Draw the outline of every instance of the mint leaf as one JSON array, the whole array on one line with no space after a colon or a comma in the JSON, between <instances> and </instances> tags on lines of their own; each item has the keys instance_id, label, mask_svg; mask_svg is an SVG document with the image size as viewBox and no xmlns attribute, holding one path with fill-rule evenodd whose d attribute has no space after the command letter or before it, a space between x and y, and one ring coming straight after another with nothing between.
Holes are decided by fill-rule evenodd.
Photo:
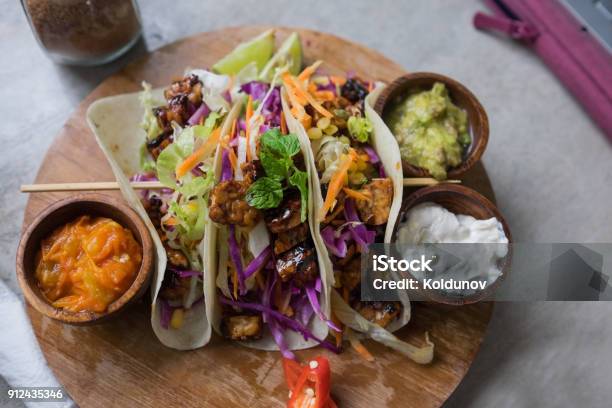
<instances>
[{"instance_id":1,"label":"mint leaf","mask_svg":"<svg viewBox=\"0 0 612 408\"><path fill-rule=\"evenodd\" d=\"M296 135L290 134L283 136L280 132L278 128L267 130L261 137L261 150L270 152L281 157L289 158L300 152L300 146L299 141Z\"/></svg>"},{"instance_id":2,"label":"mint leaf","mask_svg":"<svg viewBox=\"0 0 612 408\"><path fill-rule=\"evenodd\" d=\"M287 177L289 169L293 166L293 161L289 158L278 158L274 155L267 151L261 151L259 158L267 176L282 181Z\"/></svg>"},{"instance_id":3,"label":"mint leaf","mask_svg":"<svg viewBox=\"0 0 612 408\"><path fill-rule=\"evenodd\" d=\"M301 221L304 222L307 216L308 196L308 175L305 171L301 171L296 169L294 173L290 176L289 180L289 184L299 189L301 197Z\"/></svg>"},{"instance_id":4,"label":"mint leaf","mask_svg":"<svg viewBox=\"0 0 612 408\"><path fill-rule=\"evenodd\" d=\"M247 190L246 199L247 203L252 207L260 209L265 209L277 207L283 199L283 189L280 181L270 177L262 177L254 182Z\"/></svg>"}]
</instances>

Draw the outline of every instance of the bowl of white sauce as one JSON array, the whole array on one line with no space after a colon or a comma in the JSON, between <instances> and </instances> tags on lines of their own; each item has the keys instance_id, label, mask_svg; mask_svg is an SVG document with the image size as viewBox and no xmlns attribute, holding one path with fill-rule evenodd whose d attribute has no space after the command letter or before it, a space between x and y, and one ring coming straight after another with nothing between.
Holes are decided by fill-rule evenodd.
<instances>
[{"instance_id":1,"label":"bowl of white sauce","mask_svg":"<svg viewBox=\"0 0 612 408\"><path fill-rule=\"evenodd\" d=\"M419 293L423 298L440 303L459 305L490 299L494 291L509 273L512 255L512 239L510 230L504 218L492 202L477 192L462 185L441 184L417 190L405 198L394 231L392 242L397 243L396 248L405 259L415 256L416 252L431 251L437 259L434 274L408 273L421 283ZM453 253L455 261L449 263L447 253ZM430 283L429 287L423 284L426 278Z\"/></svg>"}]
</instances>

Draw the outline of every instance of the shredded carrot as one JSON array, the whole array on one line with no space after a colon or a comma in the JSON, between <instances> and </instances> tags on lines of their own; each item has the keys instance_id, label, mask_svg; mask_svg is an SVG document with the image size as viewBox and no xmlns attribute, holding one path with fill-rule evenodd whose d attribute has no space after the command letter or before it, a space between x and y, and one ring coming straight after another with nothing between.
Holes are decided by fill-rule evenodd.
<instances>
[{"instance_id":1,"label":"shredded carrot","mask_svg":"<svg viewBox=\"0 0 612 408\"><path fill-rule=\"evenodd\" d=\"M186 173L190 171L200 162L208 155L213 152L220 139L221 133L221 128L216 128L204 143L194 152L189 156L181 163L177 167L175 172L178 179L179 178L183 177Z\"/></svg>"},{"instance_id":2,"label":"shredded carrot","mask_svg":"<svg viewBox=\"0 0 612 408\"><path fill-rule=\"evenodd\" d=\"M285 85L291 106L291 111L293 115L296 119L301 120L306 113L302 103L298 98L294 91L293 92L292 86L288 80L286 82L283 77L283 81Z\"/></svg>"},{"instance_id":3,"label":"shredded carrot","mask_svg":"<svg viewBox=\"0 0 612 408\"><path fill-rule=\"evenodd\" d=\"M229 138L230 140L234 138L235 132L236 131L237 119L234 119L232 123L230 134Z\"/></svg>"},{"instance_id":4,"label":"shredded carrot","mask_svg":"<svg viewBox=\"0 0 612 408\"><path fill-rule=\"evenodd\" d=\"M296 104L302 106L306 105L308 103L307 99L302 95L304 94L299 94L296 89L296 86L299 87L299 85L293 76L286 72L282 75L282 80L286 88L292 104Z\"/></svg>"},{"instance_id":5,"label":"shredded carrot","mask_svg":"<svg viewBox=\"0 0 612 408\"><path fill-rule=\"evenodd\" d=\"M303 98L316 110L322 115L329 118L334 116L328 111L312 97L312 95L300 87L295 78L291 76L287 76L288 79L293 86L293 90L295 91L298 96Z\"/></svg>"},{"instance_id":6,"label":"shredded carrot","mask_svg":"<svg viewBox=\"0 0 612 408\"><path fill-rule=\"evenodd\" d=\"M318 91L317 86L314 82L309 82L307 88L308 92L314 93Z\"/></svg>"},{"instance_id":7,"label":"shredded carrot","mask_svg":"<svg viewBox=\"0 0 612 408\"><path fill-rule=\"evenodd\" d=\"M341 331L342 332L333 331L335 339L336 345L337 348L341 347L343 339L343 332ZM342 324L337 317L333 311L331 313L331 319L334 324L338 327L342 329Z\"/></svg>"},{"instance_id":8,"label":"shredded carrot","mask_svg":"<svg viewBox=\"0 0 612 408\"><path fill-rule=\"evenodd\" d=\"M232 279L233 293L234 299L238 299L238 277L237 270L234 268L232 268Z\"/></svg>"},{"instance_id":9,"label":"shredded carrot","mask_svg":"<svg viewBox=\"0 0 612 408\"><path fill-rule=\"evenodd\" d=\"M366 361L370 362L374 361L374 357L372 355L362 343L355 336L351 336L349 341L354 350L363 357Z\"/></svg>"},{"instance_id":10,"label":"shredded carrot","mask_svg":"<svg viewBox=\"0 0 612 408\"><path fill-rule=\"evenodd\" d=\"M230 147L228 150L228 157L232 168L235 172L237 170L238 162L236 155L233 148Z\"/></svg>"},{"instance_id":11,"label":"shredded carrot","mask_svg":"<svg viewBox=\"0 0 612 408\"><path fill-rule=\"evenodd\" d=\"M247 101L246 112L246 123L246 128L245 132L246 140L246 157L247 161L250 161L250 156L251 158L250 151L250 121L252 117L253 113L253 109L252 98L250 94Z\"/></svg>"},{"instance_id":12,"label":"shredded carrot","mask_svg":"<svg viewBox=\"0 0 612 408\"><path fill-rule=\"evenodd\" d=\"M331 208L335 200L346 181L348 170L356 155L355 151L351 149L349 154L344 156L338 170L332 175L325 200L323 204L320 220L324 219L326 214Z\"/></svg>"},{"instance_id":13,"label":"shredded carrot","mask_svg":"<svg viewBox=\"0 0 612 408\"><path fill-rule=\"evenodd\" d=\"M373 83L370 81L368 84L368 93L372 92L373 88Z\"/></svg>"},{"instance_id":14,"label":"shredded carrot","mask_svg":"<svg viewBox=\"0 0 612 408\"><path fill-rule=\"evenodd\" d=\"M300 122L304 127L306 131L312 127L312 117L308 114L306 112L300 121Z\"/></svg>"},{"instance_id":15,"label":"shredded carrot","mask_svg":"<svg viewBox=\"0 0 612 408\"><path fill-rule=\"evenodd\" d=\"M326 101L332 101L336 98L334 93L332 91L326 90L322 90L324 91L317 91L313 93L315 97L319 100Z\"/></svg>"},{"instance_id":16,"label":"shredded carrot","mask_svg":"<svg viewBox=\"0 0 612 408\"><path fill-rule=\"evenodd\" d=\"M163 224L170 226L178 225L177 224L177 222L175 218L174 217L170 217L164 221Z\"/></svg>"},{"instance_id":17,"label":"shredded carrot","mask_svg":"<svg viewBox=\"0 0 612 408\"><path fill-rule=\"evenodd\" d=\"M346 83L346 79L345 77L335 76L330 76L330 79L333 84L337 86L341 86L345 84Z\"/></svg>"},{"instance_id":18,"label":"shredded carrot","mask_svg":"<svg viewBox=\"0 0 612 408\"><path fill-rule=\"evenodd\" d=\"M305 81L309 79L316 71L321 64L322 64L322 60L318 60L311 65L307 67L298 75L298 79L301 81Z\"/></svg>"},{"instance_id":19,"label":"shredded carrot","mask_svg":"<svg viewBox=\"0 0 612 408\"><path fill-rule=\"evenodd\" d=\"M362 201L370 201L372 198L368 195L364 193L346 187L342 189L348 196L357 200Z\"/></svg>"},{"instance_id":20,"label":"shredded carrot","mask_svg":"<svg viewBox=\"0 0 612 408\"><path fill-rule=\"evenodd\" d=\"M284 112L281 112L281 118L280 122L281 132L282 134L286 134L288 133L287 130L286 118L285 117Z\"/></svg>"}]
</instances>

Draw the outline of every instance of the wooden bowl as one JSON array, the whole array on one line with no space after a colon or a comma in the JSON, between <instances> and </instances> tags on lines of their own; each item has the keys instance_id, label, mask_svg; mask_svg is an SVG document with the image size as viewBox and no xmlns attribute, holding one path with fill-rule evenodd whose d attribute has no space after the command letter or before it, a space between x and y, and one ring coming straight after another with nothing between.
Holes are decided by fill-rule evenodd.
<instances>
[{"instance_id":1,"label":"wooden bowl","mask_svg":"<svg viewBox=\"0 0 612 408\"><path fill-rule=\"evenodd\" d=\"M494 204L476 191L461 185L447 184L439 184L417 190L404 199L393 233L391 242L397 242L397 235L400 223L404 221L407 213L412 207L425 202L433 202L440 205L455 214L469 215L477 219L488 219L494 217L500 222L509 243L507 256L500 260L501 274L495 281L484 290L469 296L463 297L444 296L437 290L420 290L425 298L434 302L454 305L471 304L489 298L502 281L506 278L510 270L512 255L512 236L508 224Z\"/></svg>"},{"instance_id":2,"label":"wooden bowl","mask_svg":"<svg viewBox=\"0 0 612 408\"><path fill-rule=\"evenodd\" d=\"M117 315L121 311L134 302L146 292L152 273L154 262L154 249L150 235L144 223L136 213L116 198L100 194L79 194L57 202L48 207L38 215L24 233L19 244L16 260L16 268L18 281L26 299L33 308L48 317L67 323L77 325L85 325L99 323ZM131 231L135 239L142 246L142 260L139 270L133 283L123 295L109 305L106 311L102 313L88 312L73 312L56 308L51 305L40 290L35 275L36 266L35 261L36 255L40 248L40 242L58 227L73 220L80 215L100 216L110 218Z\"/></svg>"},{"instance_id":3,"label":"wooden bowl","mask_svg":"<svg viewBox=\"0 0 612 408\"><path fill-rule=\"evenodd\" d=\"M402 75L396 79L382 91L375 104L374 109L383 119L387 109L400 98L419 91L430 90L437 81L446 84L452 102L467 113L468 121L468 127L472 141L465 154L462 163L458 166L448 169L447 174L448 179L458 179L480 160L487 146L489 135L489 126L487 114L477 98L464 86L455 80L439 74L423 72ZM405 177L432 177L427 169L414 166L402 160L403 171Z\"/></svg>"}]
</instances>

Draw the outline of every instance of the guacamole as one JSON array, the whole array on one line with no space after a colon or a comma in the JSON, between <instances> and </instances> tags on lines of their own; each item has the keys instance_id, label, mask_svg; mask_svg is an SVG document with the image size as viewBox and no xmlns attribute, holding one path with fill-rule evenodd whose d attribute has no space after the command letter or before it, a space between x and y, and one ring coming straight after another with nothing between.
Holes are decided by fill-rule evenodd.
<instances>
[{"instance_id":1,"label":"guacamole","mask_svg":"<svg viewBox=\"0 0 612 408\"><path fill-rule=\"evenodd\" d=\"M391 106L384 119L398 142L402 159L415 166L427 169L432 176L439 180L447 178L447 169L460 165L464 153L471 142L467 127L467 113L453 104L443 83L436 82L431 90L415 93Z\"/></svg>"}]
</instances>

